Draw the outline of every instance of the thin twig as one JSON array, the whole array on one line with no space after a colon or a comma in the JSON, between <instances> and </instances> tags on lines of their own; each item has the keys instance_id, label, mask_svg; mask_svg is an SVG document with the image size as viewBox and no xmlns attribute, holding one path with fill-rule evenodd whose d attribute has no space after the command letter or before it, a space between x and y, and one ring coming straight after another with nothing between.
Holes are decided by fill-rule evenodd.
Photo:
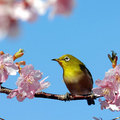
<instances>
[{"instance_id":1,"label":"thin twig","mask_svg":"<svg viewBox=\"0 0 120 120\"><path fill-rule=\"evenodd\" d=\"M120 117L117 117L113 119L111 120L115 120L120 119Z\"/></svg>"}]
</instances>

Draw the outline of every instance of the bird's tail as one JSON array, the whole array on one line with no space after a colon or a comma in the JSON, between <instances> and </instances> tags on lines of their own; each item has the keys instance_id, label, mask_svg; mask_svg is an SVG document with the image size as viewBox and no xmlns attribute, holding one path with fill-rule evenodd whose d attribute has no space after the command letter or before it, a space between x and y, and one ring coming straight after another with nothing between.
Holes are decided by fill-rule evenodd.
<instances>
[{"instance_id":1,"label":"bird's tail","mask_svg":"<svg viewBox=\"0 0 120 120\"><path fill-rule=\"evenodd\" d=\"M88 105L93 105L91 104L95 105L95 103L94 99L91 98L87 100Z\"/></svg>"}]
</instances>

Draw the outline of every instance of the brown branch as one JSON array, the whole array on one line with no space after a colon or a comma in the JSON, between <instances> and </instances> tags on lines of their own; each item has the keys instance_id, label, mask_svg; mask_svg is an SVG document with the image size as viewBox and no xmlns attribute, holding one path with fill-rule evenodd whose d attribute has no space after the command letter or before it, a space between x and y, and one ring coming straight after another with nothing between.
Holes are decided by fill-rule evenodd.
<instances>
[{"instance_id":1,"label":"brown branch","mask_svg":"<svg viewBox=\"0 0 120 120\"><path fill-rule=\"evenodd\" d=\"M48 93L43 92L39 92L35 94L35 97L38 98L46 98L51 99L64 101L77 100L92 99L90 98L95 99L101 97L103 96L101 96L87 95L88 96L80 95L73 95L69 94L69 98L67 99L65 98L67 98L65 93L65 95L61 95ZM0 93L10 94L9 93L13 90L5 87L1 87Z\"/></svg>"},{"instance_id":2,"label":"brown branch","mask_svg":"<svg viewBox=\"0 0 120 120\"><path fill-rule=\"evenodd\" d=\"M0 120L4 120L6 119L0 118Z\"/></svg>"},{"instance_id":3,"label":"brown branch","mask_svg":"<svg viewBox=\"0 0 120 120\"><path fill-rule=\"evenodd\" d=\"M117 117L113 119L111 120L115 120L120 119L120 117Z\"/></svg>"}]
</instances>

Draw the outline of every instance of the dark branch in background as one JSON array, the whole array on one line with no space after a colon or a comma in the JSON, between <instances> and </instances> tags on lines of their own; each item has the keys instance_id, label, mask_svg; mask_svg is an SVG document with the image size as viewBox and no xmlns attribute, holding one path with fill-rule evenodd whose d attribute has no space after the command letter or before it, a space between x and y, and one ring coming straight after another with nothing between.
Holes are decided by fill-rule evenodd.
<instances>
[{"instance_id":1,"label":"dark branch in background","mask_svg":"<svg viewBox=\"0 0 120 120\"><path fill-rule=\"evenodd\" d=\"M0 118L0 120L4 120L6 119Z\"/></svg>"},{"instance_id":2,"label":"dark branch in background","mask_svg":"<svg viewBox=\"0 0 120 120\"><path fill-rule=\"evenodd\" d=\"M78 95L73 95L69 94L69 98L67 100L66 93L65 95L61 95L48 93L43 92L39 92L35 94L35 97L38 98L46 98L51 99L64 101L77 100L84 100L85 98L85 100L89 99L93 98L91 99L95 99L101 97L103 96L101 96L87 95L88 96ZM5 87L1 87L0 93L10 94L9 93L13 90Z\"/></svg>"},{"instance_id":3,"label":"dark branch in background","mask_svg":"<svg viewBox=\"0 0 120 120\"><path fill-rule=\"evenodd\" d=\"M120 119L120 117L118 117L113 119L111 120L115 120Z\"/></svg>"}]
</instances>

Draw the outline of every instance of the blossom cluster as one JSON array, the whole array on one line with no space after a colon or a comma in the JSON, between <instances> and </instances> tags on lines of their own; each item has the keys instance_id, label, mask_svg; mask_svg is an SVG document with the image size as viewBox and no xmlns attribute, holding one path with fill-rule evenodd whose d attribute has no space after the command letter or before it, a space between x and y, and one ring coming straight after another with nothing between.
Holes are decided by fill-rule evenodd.
<instances>
[{"instance_id":1,"label":"blossom cluster","mask_svg":"<svg viewBox=\"0 0 120 120\"><path fill-rule=\"evenodd\" d=\"M42 73L38 70L34 70L34 67L30 64L31 65L27 65L22 68L21 67L20 65L25 65L25 63L26 62L22 61L18 63L14 63L14 60L18 58L23 55L23 50L21 49L13 56L12 56L8 54L0 54L0 82L1 84L7 80L9 75L16 75L19 71L20 76L19 76L17 81L16 83L18 87L17 89L13 90L12 91L7 97L10 98L14 98L12 97L16 96L18 101L22 101L26 98L32 99L33 98L34 98L35 93L36 93L43 89L47 88L50 84L49 82L45 82L45 80L46 78L40 81L39 81L42 77Z\"/></svg>"},{"instance_id":2,"label":"blossom cluster","mask_svg":"<svg viewBox=\"0 0 120 120\"><path fill-rule=\"evenodd\" d=\"M74 5L74 0L0 0L0 37L2 38L6 36L6 35L10 35L14 36L14 35L18 34L19 30L18 24L18 20L27 21L35 21L37 19L38 15L45 15L45 14L49 9L50 13L49 16L52 17L53 17L57 14L65 15L69 15L71 12Z\"/></svg>"},{"instance_id":3,"label":"blossom cluster","mask_svg":"<svg viewBox=\"0 0 120 120\"><path fill-rule=\"evenodd\" d=\"M96 80L96 84L98 87L99 88L94 88L93 91L95 95L99 96L103 96L105 99L103 102L100 98L99 101L101 105L101 109L109 109L113 111L120 111L120 65L119 65L115 67L114 68L109 70L109 71L105 73L105 76L103 80Z\"/></svg>"},{"instance_id":4,"label":"blossom cluster","mask_svg":"<svg viewBox=\"0 0 120 120\"><path fill-rule=\"evenodd\" d=\"M18 89L12 90L12 91L8 96L8 98L14 98L12 97L17 96L17 100L19 101L23 101L26 97L30 99L34 98L35 93L38 92L43 89L47 88L50 84L49 82L44 82L45 79L39 82L38 79L39 81L42 77L42 73L38 70L34 70L34 67L31 65L27 65L23 68L22 69L20 75L20 77L18 79L17 83L16 83L18 87Z\"/></svg>"}]
</instances>

